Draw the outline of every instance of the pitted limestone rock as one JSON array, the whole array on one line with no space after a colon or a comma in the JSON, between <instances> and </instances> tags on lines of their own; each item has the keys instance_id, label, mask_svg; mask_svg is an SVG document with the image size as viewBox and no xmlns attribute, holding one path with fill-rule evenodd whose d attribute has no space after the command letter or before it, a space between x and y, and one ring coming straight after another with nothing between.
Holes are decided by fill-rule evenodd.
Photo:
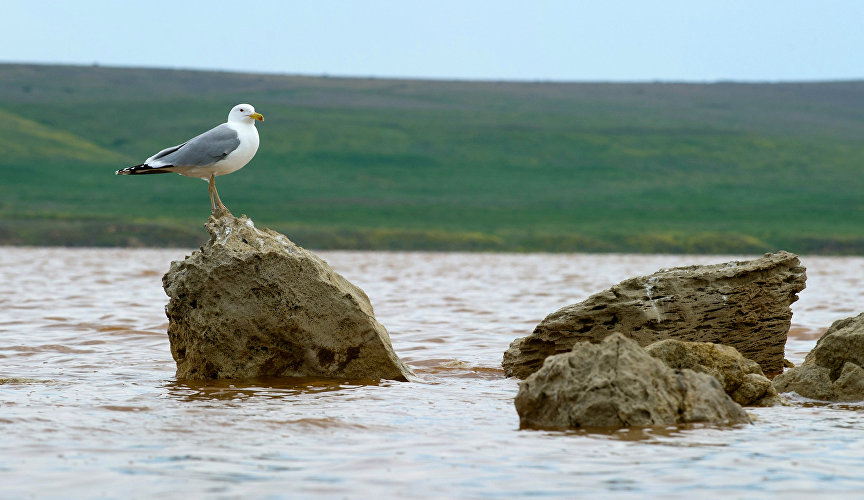
<instances>
[{"instance_id":1,"label":"pitted limestone rock","mask_svg":"<svg viewBox=\"0 0 864 500\"><path fill-rule=\"evenodd\" d=\"M674 370L650 355L634 341L614 332L599 344L579 343L569 352L548 357L540 369L521 382L515 403L522 428L565 429L592 427L637 427L694 423L731 424L750 423L749 418L743 409L726 394L717 379L709 375L688 370Z\"/></svg>"},{"instance_id":2,"label":"pitted limestone rock","mask_svg":"<svg viewBox=\"0 0 864 500\"><path fill-rule=\"evenodd\" d=\"M170 270L163 278L163 286L170 299L165 311L169 320L168 332L172 355L177 362L177 379L237 379L269 376L407 380L413 373L393 351L388 333L375 319L373 309L365 293L333 270L325 261L272 230L256 228L250 219L224 213L210 219L205 226L210 234L209 242L182 261L172 262Z\"/></svg>"}]
</instances>

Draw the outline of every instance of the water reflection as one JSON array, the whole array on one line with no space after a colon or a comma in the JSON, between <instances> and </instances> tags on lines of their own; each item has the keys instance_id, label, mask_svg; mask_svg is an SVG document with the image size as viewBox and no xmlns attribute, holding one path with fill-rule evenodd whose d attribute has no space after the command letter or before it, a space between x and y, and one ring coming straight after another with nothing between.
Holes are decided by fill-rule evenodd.
<instances>
[{"instance_id":1,"label":"water reflection","mask_svg":"<svg viewBox=\"0 0 864 500\"><path fill-rule=\"evenodd\" d=\"M457 359L445 359L434 358L430 359L415 360L410 363L412 367L419 378L430 383L435 383L436 376L448 377L471 378L491 380L505 378L505 372L500 366L496 367L479 366Z\"/></svg>"},{"instance_id":2,"label":"water reflection","mask_svg":"<svg viewBox=\"0 0 864 500\"><path fill-rule=\"evenodd\" d=\"M588 437L593 438L638 442L645 444L667 444L669 440L687 437L688 432L697 432L709 429L721 431L730 431L744 428L753 424L745 424L723 425L703 423L691 423L669 426L637 427L620 429L599 427L586 427L578 429L562 430L522 429L525 433L537 432L553 438L562 438L560 437L583 439ZM686 446L695 445L691 441Z\"/></svg>"},{"instance_id":3,"label":"water reflection","mask_svg":"<svg viewBox=\"0 0 864 500\"><path fill-rule=\"evenodd\" d=\"M249 399L255 397L275 398L340 391L347 391L365 386L379 386L382 382L376 379L363 380L359 379L341 380L301 377L260 377L240 380L172 381L164 385L168 395L178 400L185 401L218 400L232 401Z\"/></svg>"},{"instance_id":4,"label":"water reflection","mask_svg":"<svg viewBox=\"0 0 864 500\"><path fill-rule=\"evenodd\" d=\"M829 402L811 399L801 396L796 393L784 393L783 395L791 404L805 408L820 408L836 410L858 411L859 412L864 410L864 401L856 402Z\"/></svg>"}]
</instances>

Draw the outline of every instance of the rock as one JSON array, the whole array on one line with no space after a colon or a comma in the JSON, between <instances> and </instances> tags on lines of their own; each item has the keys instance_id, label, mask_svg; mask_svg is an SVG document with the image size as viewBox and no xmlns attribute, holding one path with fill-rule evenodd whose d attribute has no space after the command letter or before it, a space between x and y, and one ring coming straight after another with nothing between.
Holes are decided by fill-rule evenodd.
<instances>
[{"instance_id":1,"label":"rock","mask_svg":"<svg viewBox=\"0 0 864 500\"><path fill-rule=\"evenodd\" d=\"M614 331L621 332L644 346L669 338L734 346L743 356L759 363L764 373L771 376L782 372L785 343L792 316L790 305L805 286L805 270L795 255L781 251L755 260L660 270L652 275L628 279L579 303L565 307L549 315L538 325L530 336L516 339L505 353L502 365L507 376L526 377L538 369L547 356L568 352L578 341L598 342Z\"/></svg>"},{"instance_id":2,"label":"rock","mask_svg":"<svg viewBox=\"0 0 864 500\"><path fill-rule=\"evenodd\" d=\"M541 368L521 383L515 401L521 428L563 429L589 427L620 427L670 425L701 422L719 424L750 423L745 411L727 395L715 377L689 370L674 370L649 355L636 342L614 332L599 344L583 343L576 344L571 352L548 357Z\"/></svg>"},{"instance_id":3,"label":"rock","mask_svg":"<svg viewBox=\"0 0 864 500\"><path fill-rule=\"evenodd\" d=\"M856 316L835 321L823 335L801 365L792 368L774 379L773 384L778 392L795 392L807 398L831 401L864 401L864 325L864 312Z\"/></svg>"},{"instance_id":4,"label":"rock","mask_svg":"<svg viewBox=\"0 0 864 500\"><path fill-rule=\"evenodd\" d=\"M173 262L162 283L170 299L165 311L169 320L168 333L172 355L177 362L177 379L233 379L269 376L407 380L412 374L393 351L388 333L375 319L373 309L365 293L331 269L327 263L312 253L297 246L282 235L268 229L257 229L247 217L236 218L229 213L210 218L205 226L210 234L210 241L183 261Z\"/></svg>"},{"instance_id":5,"label":"rock","mask_svg":"<svg viewBox=\"0 0 864 500\"><path fill-rule=\"evenodd\" d=\"M810 362L829 369L833 380L837 379L847 362L860 366L864 366L864 312L857 316L843 319L834 322L829 328L819 339L815 347L807 356L803 364Z\"/></svg>"},{"instance_id":6,"label":"rock","mask_svg":"<svg viewBox=\"0 0 864 500\"><path fill-rule=\"evenodd\" d=\"M788 404L785 399L779 395L769 379L760 373L748 373L743 378L741 385L730 394L734 401L744 406L757 406L764 407Z\"/></svg>"},{"instance_id":7,"label":"rock","mask_svg":"<svg viewBox=\"0 0 864 500\"><path fill-rule=\"evenodd\" d=\"M797 367L777 376L772 382L778 393L796 392L801 395L809 398L829 401L833 401L837 399L830 373L828 369L813 364L807 365L801 365Z\"/></svg>"},{"instance_id":8,"label":"rock","mask_svg":"<svg viewBox=\"0 0 864 500\"><path fill-rule=\"evenodd\" d=\"M834 388L837 400L842 401L857 401L864 400L864 369L858 365L850 362L846 362L839 376L834 382Z\"/></svg>"},{"instance_id":9,"label":"rock","mask_svg":"<svg viewBox=\"0 0 864 500\"><path fill-rule=\"evenodd\" d=\"M649 345L645 349L648 354L660 360L669 367L677 370L688 369L713 376L719 381L724 390L736 403L747 406L771 406L784 403L769 380L764 375L758 363L743 357L734 347L704 342L687 342L675 339L668 339Z\"/></svg>"}]
</instances>

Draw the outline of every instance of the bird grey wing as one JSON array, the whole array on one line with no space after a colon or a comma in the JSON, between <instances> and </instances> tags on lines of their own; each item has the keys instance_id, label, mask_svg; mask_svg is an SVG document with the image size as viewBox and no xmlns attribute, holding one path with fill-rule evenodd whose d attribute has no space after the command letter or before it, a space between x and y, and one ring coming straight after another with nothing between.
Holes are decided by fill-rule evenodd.
<instances>
[{"instance_id":1,"label":"bird grey wing","mask_svg":"<svg viewBox=\"0 0 864 500\"><path fill-rule=\"evenodd\" d=\"M164 149L147 159L145 163L148 163L152 161L160 159L167 155L176 151L188 143L182 143L182 144Z\"/></svg>"},{"instance_id":2,"label":"bird grey wing","mask_svg":"<svg viewBox=\"0 0 864 500\"><path fill-rule=\"evenodd\" d=\"M232 152L239 146L240 142L237 132L226 124L222 124L180 145L162 151L146 162L153 167L174 166L203 166L212 165Z\"/></svg>"}]
</instances>

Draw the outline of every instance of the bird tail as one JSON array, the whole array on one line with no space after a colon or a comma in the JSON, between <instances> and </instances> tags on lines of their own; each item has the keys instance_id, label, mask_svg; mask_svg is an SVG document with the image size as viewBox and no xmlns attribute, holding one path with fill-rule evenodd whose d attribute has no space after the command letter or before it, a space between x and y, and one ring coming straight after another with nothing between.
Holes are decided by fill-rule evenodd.
<instances>
[{"instance_id":1,"label":"bird tail","mask_svg":"<svg viewBox=\"0 0 864 500\"><path fill-rule=\"evenodd\" d=\"M171 173L171 171L164 167L154 167L144 164L137 165L118 170L114 173L117 175L135 175L152 174Z\"/></svg>"}]
</instances>

